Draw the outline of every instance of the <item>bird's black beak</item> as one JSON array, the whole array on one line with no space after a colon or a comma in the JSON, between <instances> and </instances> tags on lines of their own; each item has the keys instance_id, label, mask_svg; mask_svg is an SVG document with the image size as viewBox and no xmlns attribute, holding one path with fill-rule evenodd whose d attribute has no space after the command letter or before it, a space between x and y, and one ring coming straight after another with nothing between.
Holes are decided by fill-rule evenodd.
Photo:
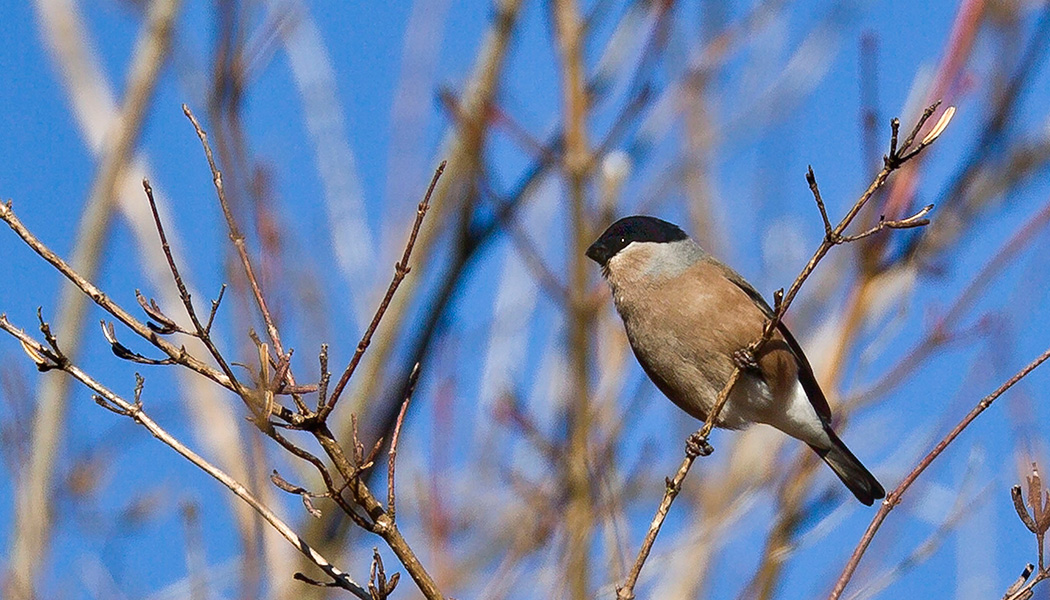
<instances>
[{"instance_id":1,"label":"bird's black beak","mask_svg":"<svg viewBox=\"0 0 1050 600\"><path fill-rule=\"evenodd\" d=\"M596 262L600 266L604 268L611 257L608 248L603 244L601 240L597 240L586 251L586 256Z\"/></svg>"}]
</instances>

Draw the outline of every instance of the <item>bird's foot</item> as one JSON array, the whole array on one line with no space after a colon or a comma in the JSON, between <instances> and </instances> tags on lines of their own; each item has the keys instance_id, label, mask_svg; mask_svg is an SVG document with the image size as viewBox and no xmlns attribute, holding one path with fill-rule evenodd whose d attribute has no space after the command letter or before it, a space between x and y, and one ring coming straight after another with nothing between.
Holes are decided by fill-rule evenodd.
<instances>
[{"instance_id":1,"label":"bird's foot","mask_svg":"<svg viewBox=\"0 0 1050 600\"><path fill-rule=\"evenodd\" d=\"M744 348L733 352L733 360L736 366L742 371L753 371L758 370L759 367L754 355L750 348Z\"/></svg>"},{"instance_id":2,"label":"bird's foot","mask_svg":"<svg viewBox=\"0 0 1050 600\"><path fill-rule=\"evenodd\" d=\"M686 452L688 456L695 458L699 456L708 456L713 453L714 449L708 442L706 437L701 435L699 431L692 433L687 439L686 444Z\"/></svg>"}]
</instances>

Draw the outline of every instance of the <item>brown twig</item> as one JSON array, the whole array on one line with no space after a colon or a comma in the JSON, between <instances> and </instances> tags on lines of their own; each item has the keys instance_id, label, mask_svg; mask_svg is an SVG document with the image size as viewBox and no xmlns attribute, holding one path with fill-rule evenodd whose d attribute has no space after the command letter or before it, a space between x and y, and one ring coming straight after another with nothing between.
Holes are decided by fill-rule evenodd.
<instances>
[{"instance_id":1,"label":"brown twig","mask_svg":"<svg viewBox=\"0 0 1050 600\"><path fill-rule=\"evenodd\" d=\"M265 299L248 254L244 236L241 232L234 217L226 195L221 172L217 167L207 135L188 106L184 103L182 107L185 115L191 122L201 142L213 178L213 182L222 211L227 224L230 239L234 246L240 259L257 305L263 318L269 336L278 354L284 354L284 350L280 340L280 336ZM289 380L289 384L294 386L294 381Z\"/></svg>"},{"instance_id":2,"label":"brown twig","mask_svg":"<svg viewBox=\"0 0 1050 600\"><path fill-rule=\"evenodd\" d=\"M829 596L829 600L837 600L845 589L874 536L895 506L899 504L904 493L935 459L985 410L1004 393L1050 357L1049 348L1027 365L993 392L980 400L974 408L932 449L885 499L854 551Z\"/></svg>"},{"instance_id":3,"label":"brown twig","mask_svg":"<svg viewBox=\"0 0 1050 600\"><path fill-rule=\"evenodd\" d=\"M918 145L914 145L918 133L933 114L939 103L927 108L903 143L898 146L899 132L899 120L891 120L891 136L889 153L885 156L883 168L874 178L867 188L836 226L832 227L812 169L807 172L807 179L825 227L825 236L817 250L786 292L776 294L773 314L766 324L761 337L741 352L750 358L755 357L771 339L801 287L819 263L834 246L848 242L851 238L842 235L872 197L885 183L890 174L932 144L948 124L954 111L953 106L946 110L934 128ZM635 561L624 582L617 590L618 600L634 599L634 587L672 503L680 492L682 484L697 456L707 456L712 451L707 439L742 372L738 364L719 394L702 428L690 436L687 442L686 455L674 477L667 481L666 490ZM926 211L903 221L914 221L916 227Z\"/></svg>"},{"instance_id":4,"label":"brown twig","mask_svg":"<svg viewBox=\"0 0 1050 600\"><path fill-rule=\"evenodd\" d=\"M327 491L327 496L335 502L343 512L349 516L356 524L367 531L371 531L371 524L355 510L353 506L342 497L342 493L347 484L337 487L328 468L321 459L304 449L296 445L276 431L272 431L269 436L292 454L312 464L320 475Z\"/></svg>"},{"instance_id":5,"label":"brown twig","mask_svg":"<svg viewBox=\"0 0 1050 600\"><path fill-rule=\"evenodd\" d=\"M376 311L371 322L362 337L352 358L338 381L327 402L319 412L319 419L323 420L331 413L343 390L356 369L369 345L373 336L403 279L411 270L409 260L424 218L430 206L430 200L437 184L443 173L447 163L443 160L436 169L423 199L417 206L417 215L400 261L395 264L395 273L383 299Z\"/></svg>"},{"instance_id":6,"label":"brown twig","mask_svg":"<svg viewBox=\"0 0 1050 600\"><path fill-rule=\"evenodd\" d=\"M1046 565L1044 553L1045 547L1045 536L1050 527L1050 490L1044 488L1035 463L1032 463L1031 474L1026 478L1028 502L1031 512L1025 506L1021 485L1012 486L1011 493L1016 512L1022 522L1036 538L1038 570L1032 563L1027 564L1020 576L1007 590L1002 600L1029 600L1034 594L1033 589L1039 582L1050 578L1050 569ZM1034 570L1037 577L1028 580Z\"/></svg>"},{"instance_id":7,"label":"brown twig","mask_svg":"<svg viewBox=\"0 0 1050 600\"><path fill-rule=\"evenodd\" d=\"M104 310L109 313L138 335L151 343L178 363L202 375L228 389L237 392L240 386L220 371L209 366L191 355L182 348L168 341L153 331L145 324L138 320L111 299L96 286L83 277L28 230L15 215L10 202L0 203L0 220L4 221L28 246L74 284L86 295Z\"/></svg>"},{"instance_id":8,"label":"brown twig","mask_svg":"<svg viewBox=\"0 0 1050 600\"><path fill-rule=\"evenodd\" d=\"M256 497L242 484L200 456L161 427L144 412L140 400L131 404L104 386L64 357L42 345L9 322L5 315L0 315L0 328L16 338L22 345L35 353L52 359L54 368L61 369L90 389L107 404L107 408L130 418L147 429L153 436L217 480L252 508L298 550L333 579L334 585L351 592L365 600L369 600L368 592L354 581L351 577L334 566L314 549Z\"/></svg>"},{"instance_id":9,"label":"brown twig","mask_svg":"<svg viewBox=\"0 0 1050 600\"><path fill-rule=\"evenodd\" d=\"M921 227L928 225L931 221L925 217L935 206L931 204L924 207L912 216L903 219L895 220L886 220L884 216L880 218L877 224L869 229L859 234L848 236L841 236L838 243L848 243L857 241L868 237L887 229L907 229Z\"/></svg>"},{"instance_id":10,"label":"brown twig","mask_svg":"<svg viewBox=\"0 0 1050 600\"><path fill-rule=\"evenodd\" d=\"M204 344L208 351L235 388L241 388L230 366L216 346L208 333L218 302L213 303L214 308L210 315L207 328L199 319L194 308L191 296L180 273L170 248L154 197L152 187L147 179L143 179L142 184L150 206L156 228L161 242L161 246L180 296L189 317L194 327L196 336Z\"/></svg>"},{"instance_id":11,"label":"brown twig","mask_svg":"<svg viewBox=\"0 0 1050 600\"><path fill-rule=\"evenodd\" d=\"M365 512L371 520L368 530L382 537L401 562L423 595L430 600L438 600L444 597L433 578L422 564L411 547L401 534L396 524L386 512L384 507L375 497L361 478L358 468L346 454L336 439L325 421L318 421L311 432L329 457L342 478L349 483L350 490L355 500Z\"/></svg>"},{"instance_id":12,"label":"brown twig","mask_svg":"<svg viewBox=\"0 0 1050 600\"><path fill-rule=\"evenodd\" d=\"M373 548L373 558L370 570L369 586L368 587L372 600L384 600L390 596L396 587L399 580L400 574L396 573L388 579L385 570L382 560L377 548Z\"/></svg>"},{"instance_id":13,"label":"brown twig","mask_svg":"<svg viewBox=\"0 0 1050 600\"><path fill-rule=\"evenodd\" d=\"M224 282L220 287L220 291L215 300L212 301L207 322L204 328L205 333L209 334L219 307L224 296L227 286Z\"/></svg>"},{"instance_id":14,"label":"brown twig","mask_svg":"<svg viewBox=\"0 0 1050 600\"><path fill-rule=\"evenodd\" d=\"M322 410L326 403L328 387L331 378L331 374L328 368L328 348L327 344L322 344L319 354L320 375L317 386L317 411Z\"/></svg>"},{"instance_id":15,"label":"brown twig","mask_svg":"<svg viewBox=\"0 0 1050 600\"><path fill-rule=\"evenodd\" d=\"M392 521L396 521L395 471L395 466L401 428L410 402L418 381L420 366L417 362L410 376L407 393L400 410L391 441L388 457L388 486L387 513Z\"/></svg>"}]
</instances>

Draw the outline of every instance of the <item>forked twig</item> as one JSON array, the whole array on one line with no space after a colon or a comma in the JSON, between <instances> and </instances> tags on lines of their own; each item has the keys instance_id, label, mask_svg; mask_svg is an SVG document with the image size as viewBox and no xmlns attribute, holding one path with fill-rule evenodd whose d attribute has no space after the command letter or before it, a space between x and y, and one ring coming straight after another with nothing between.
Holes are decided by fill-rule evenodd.
<instances>
[{"instance_id":1,"label":"forked twig","mask_svg":"<svg viewBox=\"0 0 1050 600\"><path fill-rule=\"evenodd\" d=\"M241 388L230 366L215 345L207 329L201 322L197 315L193 305L191 296L180 273L170 248L154 197L152 187L147 179L143 179L142 184L149 203L164 254L180 297L195 329L195 336L204 344L208 351L235 388Z\"/></svg>"},{"instance_id":2,"label":"forked twig","mask_svg":"<svg viewBox=\"0 0 1050 600\"><path fill-rule=\"evenodd\" d=\"M93 391L103 405L114 412L128 417L144 427L156 438L221 483L253 509L300 552L334 580L332 585L346 590L365 600L371 599L369 593L348 575L337 568L312 547L238 481L196 453L161 427L145 413L138 395L141 391L141 382L136 384L136 402L128 402L83 371L60 354L53 366L64 371ZM9 322L5 316L0 316L0 328L19 340L23 346L32 348L39 354L46 355L52 352Z\"/></svg>"},{"instance_id":3,"label":"forked twig","mask_svg":"<svg viewBox=\"0 0 1050 600\"><path fill-rule=\"evenodd\" d=\"M225 388L238 392L239 385L225 374L191 355L183 348L172 343L133 316L110 298L100 289L82 276L24 226L16 216L10 202L0 202L0 220L4 221L29 247L69 280L95 303L141 337L149 342L180 364L204 376Z\"/></svg>"}]
</instances>

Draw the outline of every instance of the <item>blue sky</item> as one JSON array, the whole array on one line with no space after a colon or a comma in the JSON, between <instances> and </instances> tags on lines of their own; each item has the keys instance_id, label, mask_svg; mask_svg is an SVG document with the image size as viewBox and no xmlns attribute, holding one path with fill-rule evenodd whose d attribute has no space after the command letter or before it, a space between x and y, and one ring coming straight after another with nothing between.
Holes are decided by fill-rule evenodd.
<instances>
[{"instance_id":1,"label":"blue sky","mask_svg":"<svg viewBox=\"0 0 1050 600\"><path fill-rule=\"evenodd\" d=\"M299 295L281 294L300 372L315 372L314 348L329 341L335 365L348 359L361 328L354 306L368 306L387 280L408 219L440 156L437 149L451 122L437 91L462 92L494 10L490 3L437 1L412 3L307 2L336 86L329 89L343 127L331 133L353 153L333 166L358 185L377 256L360 287L338 267L315 143L303 114L304 102L283 46L264 43L267 22L258 6L245 26L249 47L264 49L244 97L242 119L251 159L269 178L274 209L288 228L288 257L324 298L348 299L329 306L322 326L311 325L292 304ZM747 41L710 83L709 110L721 137L710 170L721 247L714 250L765 293L788 285L818 243L822 228L803 175L812 164L833 217L842 213L867 184L869 171L862 154L858 76L863 34L878 40L879 152L883 152L887 119L899 114L907 127L946 44L958 7L956 2L796 2ZM77 574L42 588L61 597L88 597L82 589L99 559L126 597L145 597L185 577L180 502L200 502L208 556L217 566L237 556L238 544L223 490L130 423L100 409L79 389L70 407L58 478L99 460L97 488L78 502L60 504L50 563ZM891 517L873 548L872 564L891 565L927 538L962 489L978 506L930 557L887 590L882 597L970 596L968 589L999 595L1034 553L1034 545L1012 512L1008 487L1018 481L1017 463L1027 448L1046 458L1046 374L1040 372L978 420ZM933 443L982 396L1045 348L1050 317L1043 230L962 317L968 323L986 317L989 329L932 357L914 379L854 416L844 436L890 489L917 458L913 451ZM0 2L0 127L7 156L0 163L0 198L11 199L21 220L63 256L70 255L78 220L97 166L32 3ZM162 72L138 144L151 165L150 178L165 196L200 303L224 282L222 246L227 243L203 155L179 105L186 103L204 120L216 24L215 5L186 1L178 20L174 58ZM874 330L871 361L856 352L848 370L846 390L862 388L901 356L1016 230L1047 203L1050 181L1045 168L980 213L980 223L921 276L912 295ZM421 407L408 424L420 446L405 452L425 471L444 393L460 429L480 418L481 374L497 292L515 246L503 235L475 261L440 334L442 357L420 387ZM545 140L561 122L561 80L545 3L528 2L515 32L499 97L500 108L535 139ZM986 24L950 100L960 108L954 122L925 159L916 205L934 201L972 149L994 82L1013 65L996 53L1003 36ZM627 514L633 552L693 425L645 383L636 433L620 448L624 462L653 461L642 483L652 489ZM0 311L32 330L37 306L53 315L61 280L7 230L0 232ZM829 534L799 548L778 597L812 597L823 592L873 513L850 506ZM119 97L142 16L137 4L107 0L78 6L109 86ZM761 494L744 531L731 542L710 582L710 598L731 597L753 570L774 505ZM683 142L681 131L644 122L660 131L625 183L617 209L626 214L651 205L656 183ZM119 218L107 243L100 285L125 306L134 306L134 289L147 288L132 231ZM512 378L521 393L543 394L528 373L540 370L562 332L555 303L540 293L522 363ZM1007 140L1046 140L1050 75L1043 59L1021 98ZM658 86L676 77L690 50L690 33L711 17L694 2L674 9L672 42L652 78ZM488 138L485 155L500 192L509 190L534 157L504 129ZM127 394L135 368L115 361L95 328L97 309L88 318L84 367ZM147 390L159 390L152 413L177 435L195 438L170 374L153 368L147 375ZM824 295L807 287L796 315L800 339L818 346L825 313L814 301L843 302L841 290ZM559 212L550 229L526 231L552 265L564 264L566 227ZM0 344L9 377L34 388L39 378L11 339ZM608 102L594 108L591 142L601 139L627 94L619 79ZM585 55L592 70L624 5L613 1ZM685 223L685 192L673 187L655 203L654 213ZM533 221L564 206L561 183L553 179L539 195ZM675 512L655 551L671 548L695 515ZM121 517L142 493L154 508L135 530ZM1033 3L1019 12L1018 47L1034 32L1039 7ZM11 523L13 478L0 482L0 518ZM449 471L470 471L473 453L454 444ZM972 540L991 540L988 560L971 565ZM753 8L750 3L727 3L724 18L733 22ZM517 450L505 453L528 473L543 470ZM231 318L221 323L230 349L242 344ZM430 272L412 273L431 287L440 275L440 260ZM363 577L368 560L358 555L347 568ZM642 374L632 363L624 389L637 386ZM403 77L408 64L425 74L417 81ZM10 545L11 528L0 528L0 544ZM700 465L692 476L704 482L708 466ZM461 591L466 598L478 591L474 582ZM560 430L551 410L549 432ZM216 595L233 598L233 584Z\"/></svg>"}]
</instances>

